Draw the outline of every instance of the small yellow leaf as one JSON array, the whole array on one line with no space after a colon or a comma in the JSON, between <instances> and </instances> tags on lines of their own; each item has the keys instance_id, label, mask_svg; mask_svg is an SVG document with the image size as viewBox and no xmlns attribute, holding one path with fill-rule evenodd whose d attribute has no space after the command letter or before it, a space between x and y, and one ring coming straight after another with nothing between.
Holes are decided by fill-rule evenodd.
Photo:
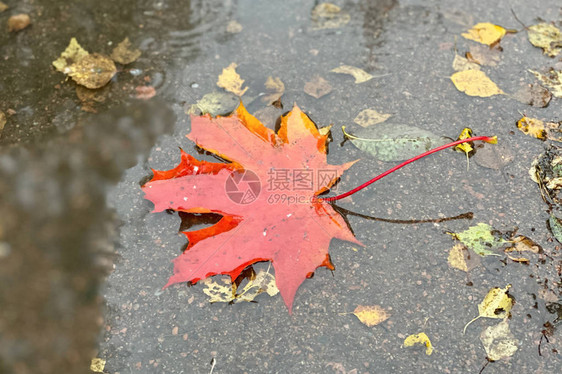
<instances>
[{"instance_id":1,"label":"small yellow leaf","mask_svg":"<svg viewBox=\"0 0 562 374\"><path fill-rule=\"evenodd\" d=\"M548 139L562 142L562 136L560 127L560 123L549 122L545 122L535 118L523 117L517 122L517 126L523 133L541 140L545 140Z\"/></svg>"},{"instance_id":2,"label":"small yellow leaf","mask_svg":"<svg viewBox=\"0 0 562 374\"><path fill-rule=\"evenodd\" d=\"M312 10L311 17L314 29L321 29L338 28L347 24L350 20L350 15L346 12L341 11L341 8L331 3L321 3Z\"/></svg>"},{"instance_id":3,"label":"small yellow leaf","mask_svg":"<svg viewBox=\"0 0 562 374\"><path fill-rule=\"evenodd\" d=\"M497 325L488 327L482 331L480 338L485 349L489 360L494 361L513 356L513 355L518 349L517 345L519 342L511 332L508 324L505 319Z\"/></svg>"},{"instance_id":4,"label":"small yellow leaf","mask_svg":"<svg viewBox=\"0 0 562 374\"><path fill-rule=\"evenodd\" d=\"M504 93L485 73L479 70L467 70L463 71L457 72L450 77L456 88L460 91L470 96L488 97Z\"/></svg>"},{"instance_id":5,"label":"small yellow leaf","mask_svg":"<svg viewBox=\"0 0 562 374\"><path fill-rule=\"evenodd\" d=\"M262 97L262 102L269 104L279 99L283 95L285 88L284 83L278 77L272 78L274 77L269 76L265 83L265 88L267 89L268 93Z\"/></svg>"},{"instance_id":6,"label":"small yellow leaf","mask_svg":"<svg viewBox=\"0 0 562 374\"><path fill-rule=\"evenodd\" d=\"M562 31L552 24L545 23L541 23L536 25L530 26L527 30L530 43L537 47L542 48L545 54L551 57L556 57L562 50Z\"/></svg>"},{"instance_id":7,"label":"small yellow leaf","mask_svg":"<svg viewBox=\"0 0 562 374\"><path fill-rule=\"evenodd\" d=\"M464 245L459 243L450 249L448 259L448 263L451 267L467 272L478 266L480 262L480 258L473 253Z\"/></svg>"},{"instance_id":8,"label":"small yellow leaf","mask_svg":"<svg viewBox=\"0 0 562 374\"><path fill-rule=\"evenodd\" d=\"M502 37L506 34L506 30L503 27L489 23L478 23L465 33L462 33L462 36L467 39L475 41L483 44L490 45L500 41Z\"/></svg>"},{"instance_id":9,"label":"small yellow leaf","mask_svg":"<svg viewBox=\"0 0 562 374\"><path fill-rule=\"evenodd\" d=\"M210 278L199 281L206 286L202 291L209 297L208 301L212 303L217 302L251 302L261 293L266 292L269 296L273 296L279 293L274 276L268 272L261 270L256 274L252 271L250 277L246 278L248 281L244 287L238 292L238 287L227 278L220 278L217 280Z\"/></svg>"},{"instance_id":10,"label":"small yellow leaf","mask_svg":"<svg viewBox=\"0 0 562 374\"><path fill-rule=\"evenodd\" d=\"M141 55L141 51L138 49L133 49L131 43L127 37L114 48L111 54L111 58L116 62L123 65L126 65L131 63L138 59Z\"/></svg>"},{"instance_id":11,"label":"small yellow leaf","mask_svg":"<svg viewBox=\"0 0 562 374\"><path fill-rule=\"evenodd\" d=\"M353 66L346 65L342 65L338 67L331 70L332 73L347 74L352 75L355 79L355 84L363 83L373 78L373 76L365 71Z\"/></svg>"},{"instance_id":12,"label":"small yellow leaf","mask_svg":"<svg viewBox=\"0 0 562 374\"><path fill-rule=\"evenodd\" d=\"M362 111L355 117L354 122L358 124L363 127L371 126L385 121L393 115L389 114L380 113L373 109L366 109Z\"/></svg>"},{"instance_id":13,"label":"small yellow leaf","mask_svg":"<svg viewBox=\"0 0 562 374\"><path fill-rule=\"evenodd\" d=\"M64 70L68 71L68 75L78 84L90 89L95 89L103 87L110 81L117 71L115 64L110 58L104 55L93 53L85 56Z\"/></svg>"},{"instance_id":14,"label":"small yellow leaf","mask_svg":"<svg viewBox=\"0 0 562 374\"><path fill-rule=\"evenodd\" d=\"M548 87L552 95L557 98L562 98L562 70L558 70L550 69L548 73L544 75L536 71L530 70L529 71L546 86Z\"/></svg>"},{"instance_id":15,"label":"small yellow leaf","mask_svg":"<svg viewBox=\"0 0 562 374\"><path fill-rule=\"evenodd\" d=\"M219 279L218 281L210 277L200 281L205 287L202 291L209 297L208 301L211 303L218 302L230 302L234 300L236 295L236 287L227 279Z\"/></svg>"},{"instance_id":16,"label":"small yellow leaf","mask_svg":"<svg viewBox=\"0 0 562 374\"><path fill-rule=\"evenodd\" d=\"M238 22L236 20L232 20L227 24L226 29L226 31L233 34L238 33L239 33L243 30L243 26Z\"/></svg>"},{"instance_id":17,"label":"small yellow leaf","mask_svg":"<svg viewBox=\"0 0 562 374\"><path fill-rule=\"evenodd\" d=\"M433 347L427 335L423 332L420 333L408 336L404 341L403 346L408 347L412 346L416 344L422 344L426 346L426 355L431 355L433 351Z\"/></svg>"},{"instance_id":18,"label":"small yellow leaf","mask_svg":"<svg viewBox=\"0 0 562 374\"><path fill-rule=\"evenodd\" d=\"M325 136L329 134L331 130L332 126L333 125L329 125L318 129L318 132L321 134L319 135Z\"/></svg>"},{"instance_id":19,"label":"small yellow leaf","mask_svg":"<svg viewBox=\"0 0 562 374\"><path fill-rule=\"evenodd\" d=\"M466 142L468 143L463 143L456 146L455 147L454 149L458 151L463 152L466 154L467 166L467 171L469 168L469 161L470 153L474 151L473 144L472 142ZM471 129L467 127L462 130L457 140L462 140L471 138L473 135L472 129Z\"/></svg>"},{"instance_id":20,"label":"small yellow leaf","mask_svg":"<svg viewBox=\"0 0 562 374\"><path fill-rule=\"evenodd\" d=\"M218 78L217 85L222 88L240 97L248 90L248 87L242 88L244 81L236 71L238 65L235 63L231 63L228 67L223 69L222 74Z\"/></svg>"},{"instance_id":21,"label":"small yellow leaf","mask_svg":"<svg viewBox=\"0 0 562 374\"><path fill-rule=\"evenodd\" d=\"M513 303L513 298L507 293L511 285L507 285L505 288L501 289L497 287L491 289L485 297L483 301L478 305L479 315L464 326L463 334L465 333L467 326L479 318L483 317L490 318L504 318L509 316Z\"/></svg>"},{"instance_id":22,"label":"small yellow leaf","mask_svg":"<svg viewBox=\"0 0 562 374\"><path fill-rule=\"evenodd\" d=\"M68 67L73 64L77 62L83 58L88 55L88 52L80 46L76 39L77 38L71 38L70 42L65 51L61 54L59 58L52 63L56 70L65 74L69 73L68 72Z\"/></svg>"},{"instance_id":23,"label":"small yellow leaf","mask_svg":"<svg viewBox=\"0 0 562 374\"><path fill-rule=\"evenodd\" d=\"M93 358L91 361L90 370L94 372L103 372L105 368L106 360L105 360L101 358Z\"/></svg>"},{"instance_id":24,"label":"small yellow leaf","mask_svg":"<svg viewBox=\"0 0 562 374\"><path fill-rule=\"evenodd\" d=\"M377 325L382 322L388 319L391 315L384 309L378 305L368 306L358 305L353 313L361 322L370 327Z\"/></svg>"}]
</instances>

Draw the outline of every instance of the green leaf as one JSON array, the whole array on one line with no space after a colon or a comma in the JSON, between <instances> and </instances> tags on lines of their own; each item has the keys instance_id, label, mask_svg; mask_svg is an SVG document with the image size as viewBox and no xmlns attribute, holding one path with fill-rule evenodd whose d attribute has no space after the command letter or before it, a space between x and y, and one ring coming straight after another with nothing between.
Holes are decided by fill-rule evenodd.
<instances>
[{"instance_id":1,"label":"green leaf","mask_svg":"<svg viewBox=\"0 0 562 374\"><path fill-rule=\"evenodd\" d=\"M342 128L344 134L357 148L370 154L374 157L382 161L402 161L413 157L431 149L445 144L449 142L447 138L435 135L429 131L415 127L406 125L382 123L374 126L359 130L356 134L352 135L345 132L345 127Z\"/></svg>"},{"instance_id":2,"label":"green leaf","mask_svg":"<svg viewBox=\"0 0 562 374\"><path fill-rule=\"evenodd\" d=\"M500 256L491 250L502 245L506 242L503 238L494 235L492 227L484 223L479 223L475 226L473 226L463 232L457 233L450 233L454 238L462 242L466 246L481 256Z\"/></svg>"},{"instance_id":3,"label":"green leaf","mask_svg":"<svg viewBox=\"0 0 562 374\"><path fill-rule=\"evenodd\" d=\"M550 229L554 237L561 243L562 243L562 220L561 220L553 214L551 212L551 215L548 222L549 222Z\"/></svg>"}]
</instances>

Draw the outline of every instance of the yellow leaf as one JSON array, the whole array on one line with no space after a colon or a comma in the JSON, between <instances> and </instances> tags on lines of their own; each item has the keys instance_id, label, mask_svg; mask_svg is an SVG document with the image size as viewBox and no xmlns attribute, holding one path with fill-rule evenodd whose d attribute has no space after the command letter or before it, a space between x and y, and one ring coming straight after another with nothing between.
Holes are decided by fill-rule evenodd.
<instances>
[{"instance_id":1,"label":"yellow leaf","mask_svg":"<svg viewBox=\"0 0 562 374\"><path fill-rule=\"evenodd\" d=\"M78 84L90 89L95 89L103 87L110 81L117 71L115 64L110 58L104 55L93 53L85 56L70 66L65 70L70 77Z\"/></svg>"},{"instance_id":2,"label":"yellow leaf","mask_svg":"<svg viewBox=\"0 0 562 374\"><path fill-rule=\"evenodd\" d=\"M377 325L382 322L388 319L391 315L384 309L378 305L368 306L358 305L353 313L361 322L370 327Z\"/></svg>"},{"instance_id":3,"label":"yellow leaf","mask_svg":"<svg viewBox=\"0 0 562 374\"><path fill-rule=\"evenodd\" d=\"M548 73L544 75L536 71L530 70L529 71L546 86L549 88L552 95L557 98L562 98L562 70L558 70L550 69Z\"/></svg>"},{"instance_id":4,"label":"yellow leaf","mask_svg":"<svg viewBox=\"0 0 562 374\"><path fill-rule=\"evenodd\" d=\"M433 351L433 347L427 335L423 332L420 333L408 336L404 341L403 346L408 347L412 346L416 344L422 344L426 346L426 355L431 355Z\"/></svg>"},{"instance_id":5,"label":"yellow leaf","mask_svg":"<svg viewBox=\"0 0 562 374\"><path fill-rule=\"evenodd\" d=\"M511 285L507 285L503 290L497 287L491 289L485 297L483 301L478 305L479 315L464 326L463 334L464 334L469 324L482 317L491 318L504 318L508 316L513 305L513 300L507 292Z\"/></svg>"},{"instance_id":6,"label":"yellow leaf","mask_svg":"<svg viewBox=\"0 0 562 374\"><path fill-rule=\"evenodd\" d=\"M484 72L477 70L466 70L464 71L456 72L451 77L451 79L457 89L462 92L470 96L488 97L504 93L494 82L490 80Z\"/></svg>"},{"instance_id":7,"label":"yellow leaf","mask_svg":"<svg viewBox=\"0 0 562 374\"><path fill-rule=\"evenodd\" d=\"M68 72L68 67L73 64L77 62L89 54L86 50L81 47L75 38L71 38L69 45L67 47L57 60L53 61L52 63L56 70L65 74L69 73Z\"/></svg>"},{"instance_id":8,"label":"yellow leaf","mask_svg":"<svg viewBox=\"0 0 562 374\"><path fill-rule=\"evenodd\" d=\"M105 367L106 362L107 361L101 358L93 358L91 361L90 370L94 372L103 372Z\"/></svg>"},{"instance_id":9,"label":"yellow leaf","mask_svg":"<svg viewBox=\"0 0 562 374\"><path fill-rule=\"evenodd\" d=\"M456 146L455 145L455 150L466 153L467 165L467 171L469 167L469 161L470 153L474 151L473 145L472 142L466 142L468 143L463 143ZM468 139L472 137L473 133L471 129L467 127L462 130L457 140L461 140Z\"/></svg>"},{"instance_id":10,"label":"yellow leaf","mask_svg":"<svg viewBox=\"0 0 562 374\"><path fill-rule=\"evenodd\" d=\"M254 300L260 293L265 292L270 296L275 296L279 291L276 285L275 277L268 272L264 271L260 271L256 274L255 278L250 280L242 290L240 293L235 296L238 301L245 301L250 302Z\"/></svg>"},{"instance_id":11,"label":"yellow leaf","mask_svg":"<svg viewBox=\"0 0 562 374\"><path fill-rule=\"evenodd\" d=\"M500 41L502 37L506 34L506 30L503 27L489 23L478 23L465 33L461 34L464 38L478 42L483 44L490 45Z\"/></svg>"},{"instance_id":12,"label":"yellow leaf","mask_svg":"<svg viewBox=\"0 0 562 374\"><path fill-rule=\"evenodd\" d=\"M365 109L358 114L354 120L354 122L358 124L363 127L371 126L385 121L393 115L389 114L380 113L375 110L371 109Z\"/></svg>"},{"instance_id":13,"label":"yellow leaf","mask_svg":"<svg viewBox=\"0 0 562 374\"><path fill-rule=\"evenodd\" d=\"M455 58L454 58L452 66L455 71L476 70L480 70L480 66L477 63L469 61L468 59L461 56L457 54L455 54Z\"/></svg>"},{"instance_id":14,"label":"yellow leaf","mask_svg":"<svg viewBox=\"0 0 562 374\"><path fill-rule=\"evenodd\" d=\"M523 133L541 140L545 140L548 139L562 142L562 136L560 127L560 123L549 122L545 122L535 118L523 117L517 122L517 126Z\"/></svg>"},{"instance_id":15,"label":"yellow leaf","mask_svg":"<svg viewBox=\"0 0 562 374\"><path fill-rule=\"evenodd\" d=\"M133 49L128 37L127 37L114 48L111 54L111 58L116 62L123 65L126 65L131 63L138 59L141 55L141 51L138 49Z\"/></svg>"},{"instance_id":16,"label":"yellow leaf","mask_svg":"<svg viewBox=\"0 0 562 374\"><path fill-rule=\"evenodd\" d=\"M340 7L336 5L329 3L321 3L312 10L311 17L314 29L321 29L338 28L347 24L350 20L350 15L346 12L342 12Z\"/></svg>"},{"instance_id":17,"label":"yellow leaf","mask_svg":"<svg viewBox=\"0 0 562 374\"><path fill-rule=\"evenodd\" d=\"M252 274L248 279L247 284L238 292L238 288L235 283L232 283L229 278L220 278L219 281L209 278L199 281L206 286L202 291L209 297L208 301L212 303L217 302L233 302L235 303L244 301L249 302L253 301L261 293L266 292L269 296L273 296L279 293L274 276L268 272L262 270L255 274L252 270Z\"/></svg>"},{"instance_id":18,"label":"yellow leaf","mask_svg":"<svg viewBox=\"0 0 562 374\"><path fill-rule=\"evenodd\" d=\"M471 270L475 267L480 263L479 257L469 251L467 247L459 243L450 249L448 259L448 263L451 267L467 272Z\"/></svg>"},{"instance_id":19,"label":"yellow leaf","mask_svg":"<svg viewBox=\"0 0 562 374\"><path fill-rule=\"evenodd\" d=\"M517 345L519 342L511 332L508 324L505 319L497 325L488 327L482 331L480 338L485 349L489 360L494 361L513 356L513 355L518 349Z\"/></svg>"},{"instance_id":20,"label":"yellow leaf","mask_svg":"<svg viewBox=\"0 0 562 374\"><path fill-rule=\"evenodd\" d=\"M218 281L213 278L209 277L200 281L205 287L202 291L209 297L208 300L210 303L219 302L230 302L234 300L236 295L236 287L227 279L223 278L218 280ZM224 284L220 284L220 282Z\"/></svg>"},{"instance_id":21,"label":"yellow leaf","mask_svg":"<svg viewBox=\"0 0 562 374\"><path fill-rule=\"evenodd\" d=\"M541 23L536 25L530 26L527 30L530 43L535 46L543 49L543 53L551 57L557 56L562 50L562 32L558 28L551 24L545 23Z\"/></svg>"},{"instance_id":22,"label":"yellow leaf","mask_svg":"<svg viewBox=\"0 0 562 374\"><path fill-rule=\"evenodd\" d=\"M269 76L265 82L265 86L268 92L267 94L262 97L262 102L269 104L279 99L283 95L285 88L284 83L278 77L272 78L274 77Z\"/></svg>"},{"instance_id":23,"label":"yellow leaf","mask_svg":"<svg viewBox=\"0 0 562 374\"><path fill-rule=\"evenodd\" d=\"M217 85L222 88L240 97L247 91L248 87L242 88L244 81L236 71L238 65L235 63L231 63L227 68L223 69L222 74L218 78Z\"/></svg>"},{"instance_id":24,"label":"yellow leaf","mask_svg":"<svg viewBox=\"0 0 562 374\"><path fill-rule=\"evenodd\" d=\"M331 72L342 74L347 74L352 75L355 79L355 84L363 83L373 78L373 76L365 71L353 66L346 65L342 65L338 67L331 70Z\"/></svg>"}]
</instances>

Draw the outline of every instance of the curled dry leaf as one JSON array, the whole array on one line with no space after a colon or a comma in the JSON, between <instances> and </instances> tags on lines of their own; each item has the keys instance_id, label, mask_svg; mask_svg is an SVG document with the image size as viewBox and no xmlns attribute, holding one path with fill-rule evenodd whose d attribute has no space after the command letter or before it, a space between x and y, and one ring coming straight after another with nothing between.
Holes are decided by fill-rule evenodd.
<instances>
[{"instance_id":1,"label":"curled dry leaf","mask_svg":"<svg viewBox=\"0 0 562 374\"><path fill-rule=\"evenodd\" d=\"M528 37L531 44L535 46L543 49L543 53L551 57L556 57L562 50L562 31L552 24L546 23L539 23L539 24L531 26L527 28Z\"/></svg>"},{"instance_id":2,"label":"curled dry leaf","mask_svg":"<svg viewBox=\"0 0 562 374\"><path fill-rule=\"evenodd\" d=\"M522 256L522 252L531 252L537 254L542 252L542 247L530 239L524 236L520 235L511 240L512 246L503 250L511 260L517 262L524 263L528 263L531 261L527 258ZM511 254L517 251L517 257Z\"/></svg>"},{"instance_id":3,"label":"curled dry leaf","mask_svg":"<svg viewBox=\"0 0 562 374\"><path fill-rule=\"evenodd\" d=\"M433 347L429 338L424 332L419 333L411 335L407 337L404 341L403 345L406 347L410 347L419 344L425 345L426 349L426 355L431 355L433 351Z\"/></svg>"},{"instance_id":4,"label":"curled dry leaf","mask_svg":"<svg viewBox=\"0 0 562 374\"><path fill-rule=\"evenodd\" d=\"M355 117L354 122L363 127L371 126L385 121L393 115L389 114L380 113L373 109L366 109L362 111Z\"/></svg>"},{"instance_id":5,"label":"curled dry leaf","mask_svg":"<svg viewBox=\"0 0 562 374\"><path fill-rule=\"evenodd\" d=\"M542 74L538 72L533 70L528 70L530 72L546 86L547 86L554 97L558 98L562 98L562 70L558 70L550 69L547 74Z\"/></svg>"},{"instance_id":6,"label":"curled dry leaf","mask_svg":"<svg viewBox=\"0 0 562 374\"><path fill-rule=\"evenodd\" d=\"M347 74L352 75L355 79L355 84L363 83L373 78L373 76L363 70L353 66L346 65L342 65L338 67L331 70L331 72L341 74Z\"/></svg>"},{"instance_id":7,"label":"curled dry leaf","mask_svg":"<svg viewBox=\"0 0 562 374\"><path fill-rule=\"evenodd\" d=\"M304 92L309 95L318 99L328 94L332 91L332 86L323 78L317 75L310 80L310 81L306 82L304 88Z\"/></svg>"},{"instance_id":8,"label":"curled dry leaf","mask_svg":"<svg viewBox=\"0 0 562 374\"><path fill-rule=\"evenodd\" d=\"M464 70L466 71L455 72L450 78L458 90L470 96L488 97L504 93L485 73L479 70Z\"/></svg>"},{"instance_id":9,"label":"curled dry leaf","mask_svg":"<svg viewBox=\"0 0 562 374\"><path fill-rule=\"evenodd\" d=\"M311 16L312 23L314 29L323 29L338 28L343 26L350 21L350 15L346 12L342 11L340 7L331 3L321 3L315 7L312 11Z\"/></svg>"},{"instance_id":10,"label":"curled dry leaf","mask_svg":"<svg viewBox=\"0 0 562 374\"><path fill-rule=\"evenodd\" d=\"M507 320L504 320L495 326L490 326L483 330L480 336L480 339L486 351L488 359L492 361L496 361L505 358L511 357L517 351L519 342L511 332Z\"/></svg>"},{"instance_id":11,"label":"curled dry leaf","mask_svg":"<svg viewBox=\"0 0 562 374\"><path fill-rule=\"evenodd\" d=\"M31 24L31 20L28 14L15 14L17 15L12 15L8 20L8 31L13 32L17 32L22 30L26 28Z\"/></svg>"},{"instance_id":12,"label":"curled dry leaf","mask_svg":"<svg viewBox=\"0 0 562 374\"><path fill-rule=\"evenodd\" d=\"M138 49L131 48L132 46L130 41L128 37L127 37L114 48L111 54L111 58L116 62L123 65L126 65L131 63L138 59L141 55L141 51Z\"/></svg>"},{"instance_id":13,"label":"curled dry leaf","mask_svg":"<svg viewBox=\"0 0 562 374\"><path fill-rule=\"evenodd\" d=\"M501 289L497 287L491 289L485 297L483 301L478 305L479 315L467 323L464 328L463 333L464 334L468 326L473 322L482 317L491 318L505 318L509 316L513 303L513 298L508 293L508 291L511 286L509 283L505 288Z\"/></svg>"},{"instance_id":14,"label":"curled dry leaf","mask_svg":"<svg viewBox=\"0 0 562 374\"><path fill-rule=\"evenodd\" d=\"M391 316L386 310L381 307L377 305L369 306L358 305L355 309L353 313L362 323L370 327L377 325L386 320Z\"/></svg>"},{"instance_id":15,"label":"curled dry leaf","mask_svg":"<svg viewBox=\"0 0 562 374\"><path fill-rule=\"evenodd\" d=\"M506 30L503 27L489 23L478 23L466 32L461 34L464 38L478 42L489 46L496 43L500 41L502 37L506 34Z\"/></svg>"},{"instance_id":16,"label":"curled dry leaf","mask_svg":"<svg viewBox=\"0 0 562 374\"><path fill-rule=\"evenodd\" d=\"M108 57L97 53L87 55L68 67L68 75L77 83L91 89L101 88L107 84L117 72L114 62Z\"/></svg>"},{"instance_id":17,"label":"curled dry leaf","mask_svg":"<svg viewBox=\"0 0 562 374\"><path fill-rule=\"evenodd\" d=\"M240 97L248 90L248 87L242 88L244 81L236 71L238 65L235 63L231 63L227 68L223 69L222 73L219 75L217 83L218 86Z\"/></svg>"},{"instance_id":18,"label":"curled dry leaf","mask_svg":"<svg viewBox=\"0 0 562 374\"><path fill-rule=\"evenodd\" d=\"M517 122L517 126L519 130L528 135L536 138L542 140L550 139L555 141L562 142L562 131L560 128L561 122L556 123L552 122L545 122L539 119L526 117L524 116Z\"/></svg>"}]
</instances>

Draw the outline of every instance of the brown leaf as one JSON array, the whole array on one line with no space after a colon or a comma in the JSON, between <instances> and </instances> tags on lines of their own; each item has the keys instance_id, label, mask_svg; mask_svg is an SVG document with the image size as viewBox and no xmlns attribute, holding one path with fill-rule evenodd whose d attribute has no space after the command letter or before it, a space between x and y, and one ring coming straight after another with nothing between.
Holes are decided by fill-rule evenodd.
<instances>
[{"instance_id":1,"label":"brown leaf","mask_svg":"<svg viewBox=\"0 0 562 374\"><path fill-rule=\"evenodd\" d=\"M520 102L526 104L536 107L544 107L548 106L552 96L548 89L545 88L538 84L527 84L516 92L514 95L515 99Z\"/></svg>"},{"instance_id":2,"label":"brown leaf","mask_svg":"<svg viewBox=\"0 0 562 374\"><path fill-rule=\"evenodd\" d=\"M94 53L84 57L77 62L68 67L68 75L77 83L91 89L100 88L104 86L110 81L117 71L115 64L109 57L100 54Z\"/></svg>"},{"instance_id":3,"label":"brown leaf","mask_svg":"<svg viewBox=\"0 0 562 374\"><path fill-rule=\"evenodd\" d=\"M138 59L141 55L141 51L138 49L132 49L131 44L128 37L127 37L114 48L111 54L111 58L116 62L123 65L126 65L131 63Z\"/></svg>"},{"instance_id":4,"label":"brown leaf","mask_svg":"<svg viewBox=\"0 0 562 374\"><path fill-rule=\"evenodd\" d=\"M313 77L313 79L305 84L304 88L304 92L309 95L318 99L328 94L332 91L332 88L328 81L321 77L317 75Z\"/></svg>"},{"instance_id":5,"label":"brown leaf","mask_svg":"<svg viewBox=\"0 0 562 374\"><path fill-rule=\"evenodd\" d=\"M377 325L386 320L391 316L386 310L381 307L377 305L369 306L358 305L353 313L361 322L370 327Z\"/></svg>"},{"instance_id":6,"label":"brown leaf","mask_svg":"<svg viewBox=\"0 0 562 374\"><path fill-rule=\"evenodd\" d=\"M31 21L29 15L25 14L18 14L11 16L8 20L8 30L11 32L17 32L24 29L30 25Z\"/></svg>"}]
</instances>

